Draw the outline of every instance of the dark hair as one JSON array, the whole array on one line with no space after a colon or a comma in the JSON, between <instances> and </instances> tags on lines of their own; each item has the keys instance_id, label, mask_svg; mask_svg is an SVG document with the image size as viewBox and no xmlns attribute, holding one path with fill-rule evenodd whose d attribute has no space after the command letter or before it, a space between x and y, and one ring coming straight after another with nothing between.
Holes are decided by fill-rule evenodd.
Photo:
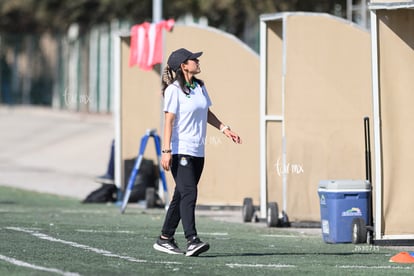
<instances>
[{"instance_id":1,"label":"dark hair","mask_svg":"<svg viewBox=\"0 0 414 276\"><path fill-rule=\"evenodd\" d=\"M177 80L181 89L183 93L188 94L190 92L188 87L186 85L186 81L183 73L181 67L177 69L177 70L174 77L174 71L167 65L164 69L162 75L162 94L164 97L164 93L167 87L175 81ZM205 85L203 81L193 76L193 82L196 82L201 86ZM186 60L185 63L187 62Z\"/></svg>"}]
</instances>

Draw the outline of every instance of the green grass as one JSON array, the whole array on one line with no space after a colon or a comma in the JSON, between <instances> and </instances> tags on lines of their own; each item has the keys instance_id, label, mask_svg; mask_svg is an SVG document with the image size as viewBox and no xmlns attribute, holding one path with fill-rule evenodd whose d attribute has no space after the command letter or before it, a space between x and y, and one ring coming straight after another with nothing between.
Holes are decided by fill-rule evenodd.
<instances>
[{"instance_id":1,"label":"green grass","mask_svg":"<svg viewBox=\"0 0 414 276\"><path fill-rule=\"evenodd\" d=\"M71 272L75 275L265 275L296 275L300 274L321 275L347 275L351 274L368 275L413 274L414 266L389 263L389 258L398 252L387 248L364 245L340 244L326 244L319 235L307 235L299 232L242 223L221 222L205 216L197 216L197 227L202 239L210 243L212 249L198 257L191 257L163 254L152 249L152 245L158 235L163 221L164 211L160 209L145 210L128 206L125 214L121 215L118 206L103 204L83 204L73 199L18 190L0 186L0 275L57 275ZM176 238L180 245L185 243L180 225ZM16 260L32 265L26 268ZM45 268L57 270L51 271L37 270Z\"/></svg>"}]
</instances>

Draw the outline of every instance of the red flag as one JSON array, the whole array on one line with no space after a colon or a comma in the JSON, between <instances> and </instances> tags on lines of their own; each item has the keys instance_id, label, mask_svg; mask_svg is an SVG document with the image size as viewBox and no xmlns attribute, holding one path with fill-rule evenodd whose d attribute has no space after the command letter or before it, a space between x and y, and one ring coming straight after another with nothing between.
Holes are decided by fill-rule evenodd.
<instances>
[{"instance_id":1,"label":"red flag","mask_svg":"<svg viewBox=\"0 0 414 276\"><path fill-rule=\"evenodd\" d=\"M134 25L131 29L131 35L130 54L129 65L131 66L138 65L141 69L146 70L152 70L153 66L162 62L163 56L163 30L171 31L173 27L175 22L172 18L168 20L164 20L158 23L153 23L151 24L147 22L138 25Z\"/></svg>"}]
</instances>

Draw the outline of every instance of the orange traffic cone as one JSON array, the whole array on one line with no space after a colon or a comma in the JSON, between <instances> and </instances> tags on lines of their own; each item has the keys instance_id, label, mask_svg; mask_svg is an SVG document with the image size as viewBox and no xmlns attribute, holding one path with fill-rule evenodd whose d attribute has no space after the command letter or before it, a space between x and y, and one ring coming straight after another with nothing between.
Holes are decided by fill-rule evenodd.
<instances>
[{"instance_id":1,"label":"orange traffic cone","mask_svg":"<svg viewBox=\"0 0 414 276\"><path fill-rule=\"evenodd\" d=\"M414 253L410 254L409 252L401 252L391 257L390 262L401 263L414 263Z\"/></svg>"}]
</instances>

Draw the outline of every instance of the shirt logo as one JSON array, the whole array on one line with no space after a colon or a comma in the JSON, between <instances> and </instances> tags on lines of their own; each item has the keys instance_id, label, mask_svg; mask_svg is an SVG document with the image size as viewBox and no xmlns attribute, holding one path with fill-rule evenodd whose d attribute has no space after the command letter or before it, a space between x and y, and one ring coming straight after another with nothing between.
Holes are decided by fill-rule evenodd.
<instances>
[{"instance_id":1,"label":"shirt logo","mask_svg":"<svg viewBox=\"0 0 414 276\"><path fill-rule=\"evenodd\" d=\"M180 161L180 165L183 166L187 166L188 165L188 161L186 157L181 157Z\"/></svg>"}]
</instances>

